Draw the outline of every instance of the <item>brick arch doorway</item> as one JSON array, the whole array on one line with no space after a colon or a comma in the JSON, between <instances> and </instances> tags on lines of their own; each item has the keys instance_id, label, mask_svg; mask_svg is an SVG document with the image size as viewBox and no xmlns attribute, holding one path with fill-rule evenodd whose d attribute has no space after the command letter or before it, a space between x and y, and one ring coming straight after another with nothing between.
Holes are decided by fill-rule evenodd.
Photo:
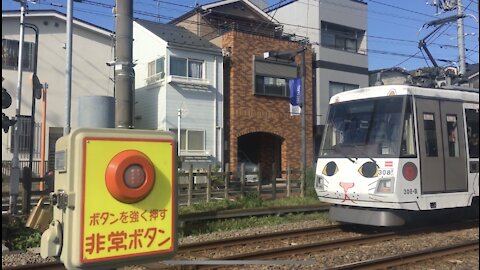
<instances>
[{"instance_id":1,"label":"brick arch doorway","mask_svg":"<svg viewBox=\"0 0 480 270\"><path fill-rule=\"evenodd\" d=\"M238 137L237 160L241 160L246 158L250 161L256 164L260 164L261 170L261 178L264 183L268 183L272 179L273 173L273 169L275 166L275 177L281 177L282 151L282 145L285 140L280 136L271 133L263 132L255 132L253 133L249 133Z\"/></svg>"}]
</instances>

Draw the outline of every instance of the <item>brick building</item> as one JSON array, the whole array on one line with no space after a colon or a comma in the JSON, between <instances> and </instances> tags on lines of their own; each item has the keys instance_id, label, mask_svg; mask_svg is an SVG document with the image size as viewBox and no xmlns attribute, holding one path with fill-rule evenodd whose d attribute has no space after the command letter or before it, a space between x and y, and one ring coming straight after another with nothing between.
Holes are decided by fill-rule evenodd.
<instances>
[{"instance_id":1,"label":"brick building","mask_svg":"<svg viewBox=\"0 0 480 270\"><path fill-rule=\"evenodd\" d=\"M290 101L288 97L279 95L278 96L260 92L261 85L258 81L258 76L284 77L288 79L289 74L281 74L284 70L274 67L282 64L263 61L263 55L265 51L278 51L293 50L299 47L298 43L274 38L233 31L223 34L222 44L224 48L228 48L230 56L227 61L225 72L225 81L230 83L225 87L226 99L226 136L229 140L227 149L230 165L238 164L239 152L244 152L253 162L261 164L263 178L272 176L272 164L276 164L276 172L286 171L288 165L292 168L300 168L301 156L301 117L290 115ZM311 65L307 65L306 72L306 109L307 167L311 166L313 154L312 143L313 134L312 123L312 86ZM312 58L311 49L306 52L306 63L311 63ZM298 55L295 62L300 63ZM266 70L261 69L266 66ZM233 165L230 169L235 169Z\"/></svg>"},{"instance_id":2,"label":"brick building","mask_svg":"<svg viewBox=\"0 0 480 270\"><path fill-rule=\"evenodd\" d=\"M297 50L306 39L283 33L282 26L257 6L246 0L226 0L200 6L169 23L183 27L221 47L224 53L224 80L225 162L230 164L230 170L236 173L239 163L246 161L261 165L262 179L271 179L274 168L277 176L281 176L288 166L293 169L300 169L302 144L301 131L301 117L290 115L290 99L289 80L297 77L297 64L300 64L300 56L296 56L295 61L265 60L263 56L265 51L274 51ZM309 46L306 52L306 90L305 94L306 110L306 152L307 168L313 166L312 77L312 52Z\"/></svg>"}]
</instances>

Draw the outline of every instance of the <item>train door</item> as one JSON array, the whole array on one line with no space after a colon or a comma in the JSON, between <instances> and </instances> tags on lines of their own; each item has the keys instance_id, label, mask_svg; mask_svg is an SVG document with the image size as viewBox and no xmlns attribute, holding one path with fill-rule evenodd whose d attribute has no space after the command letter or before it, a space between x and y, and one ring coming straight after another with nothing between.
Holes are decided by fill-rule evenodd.
<instances>
[{"instance_id":1,"label":"train door","mask_svg":"<svg viewBox=\"0 0 480 270\"><path fill-rule=\"evenodd\" d=\"M459 102L445 101L441 101L442 128L444 151L444 164L445 172L446 192L456 192L467 191L467 172L466 153L464 119L462 104Z\"/></svg>"},{"instance_id":2,"label":"train door","mask_svg":"<svg viewBox=\"0 0 480 270\"><path fill-rule=\"evenodd\" d=\"M422 189L422 193L426 194L430 193L466 191L467 187L465 160L465 146L462 108L461 103L455 102L423 99L417 98L416 104L418 119L418 127L421 169Z\"/></svg>"}]
</instances>

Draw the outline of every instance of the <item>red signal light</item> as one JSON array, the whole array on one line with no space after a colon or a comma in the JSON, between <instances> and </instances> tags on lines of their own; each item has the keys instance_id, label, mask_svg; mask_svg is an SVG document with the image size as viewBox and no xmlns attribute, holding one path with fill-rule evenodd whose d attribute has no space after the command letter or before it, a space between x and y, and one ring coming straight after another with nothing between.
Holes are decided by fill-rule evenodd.
<instances>
[{"instance_id":1,"label":"red signal light","mask_svg":"<svg viewBox=\"0 0 480 270\"><path fill-rule=\"evenodd\" d=\"M416 178L418 174L418 170L415 164L411 162L408 162L404 164L402 170L403 177L408 181L412 181Z\"/></svg>"}]
</instances>

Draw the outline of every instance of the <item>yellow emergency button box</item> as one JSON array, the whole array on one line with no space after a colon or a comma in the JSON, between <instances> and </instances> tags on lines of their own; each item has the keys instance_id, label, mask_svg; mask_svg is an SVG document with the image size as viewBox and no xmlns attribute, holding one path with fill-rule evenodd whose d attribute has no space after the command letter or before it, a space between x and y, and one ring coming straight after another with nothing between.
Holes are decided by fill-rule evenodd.
<instances>
[{"instance_id":1,"label":"yellow emergency button box","mask_svg":"<svg viewBox=\"0 0 480 270\"><path fill-rule=\"evenodd\" d=\"M55 192L51 195L54 206L54 219L48 230L42 235L41 252L42 257L53 256L59 257L68 269L103 269L162 260L173 256L177 248L176 224L177 218L175 167L176 152L174 135L170 132L160 131L117 129L78 129L57 140L55 158Z\"/></svg>"}]
</instances>

